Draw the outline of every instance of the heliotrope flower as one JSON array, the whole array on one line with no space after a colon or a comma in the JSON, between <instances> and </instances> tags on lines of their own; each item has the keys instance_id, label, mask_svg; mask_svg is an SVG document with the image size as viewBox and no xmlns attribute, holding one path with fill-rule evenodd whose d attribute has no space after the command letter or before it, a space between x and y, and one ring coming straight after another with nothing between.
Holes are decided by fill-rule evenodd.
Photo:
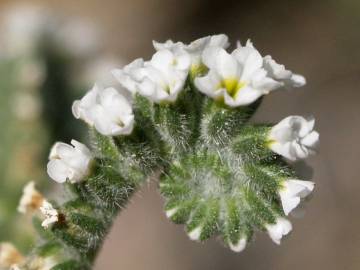
<instances>
[{"instance_id":1,"label":"heliotrope flower","mask_svg":"<svg viewBox=\"0 0 360 270\"><path fill-rule=\"evenodd\" d=\"M217 100L224 101L228 106L233 107L241 106L251 104L260 97L281 86L281 83L268 76L267 72L263 67L263 59L259 52L248 42L246 46L237 48L230 54L224 49L220 47L210 47L205 50L202 55L202 62L209 68L209 72L205 76L195 79L195 85L201 92Z\"/></svg>"},{"instance_id":2,"label":"heliotrope flower","mask_svg":"<svg viewBox=\"0 0 360 270\"><path fill-rule=\"evenodd\" d=\"M304 198L310 194L313 190L315 185L313 182L309 181L305 181L293 179L287 179L281 183L282 185L279 192L280 197L283 209L285 214L288 215L292 210L298 206L302 198Z\"/></svg>"},{"instance_id":3,"label":"heliotrope flower","mask_svg":"<svg viewBox=\"0 0 360 270\"><path fill-rule=\"evenodd\" d=\"M306 84L306 80L305 77L299 74L296 74L291 71L286 69L284 65L278 63L273 59L271 55L266 55L268 56L263 57L263 68L267 71L268 75L269 76L280 83L287 88L295 88L304 86ZM254 47L253 43L249 40L248 40L246 44L247 47ZM238 48L242 48L242 44L238 41L237 46Z\"/></svg>"},{"instance_id":4,"label":"heliotrope flower","mask_svg":"<svg viewBox=\"0 0 360 270\"><path fill-rule=\"evenodd\" d=\"M74 102L72 108L73 115L78 119L82 119L91 126L95 127L97 131L106 136L128 135L132 132L134 124L134 114L129 100L118 92L115 88L109 88L103 89L96 85L81 99Z\"/></svg>"},{"instance_id":5,"label":"heliotrope flower","mask_svg":"<svg viewBox=\"0 0 360 270\"><path fill-rule=\"evenodd\" d=\"M183 50L173 52L169 50L160 50L153 55L152 59L148 62L142 62L141 58L134 61L122 69L112 70L113 74L124 87L134 94L138 93L143 96L156 103L167 102L174 102L177 98L178 94L183 90L187 78L190 65L190 56Z\"/></svg>"},{"instance_id":6,"label":"heliotrope flower","mask_svg":"<svg viewBox=\"0 0 360 270\"><path fill-rule=\"evenodd\" d=\"M264 62L264 68L268 73L269 76L278 81L283 83L284 86L288 88L297 87L301 87L305 85L306 83L306 79L302 76L303 75L295 74L291 71L286 69L284 65L280 64L279 64L269 55L268 55L263 58Z\"/></svg>"},{"instance_id":7,"label":"heliotrope flower","mask_svg":"<svg viewBox=\"0 0 360 270\"><path fill-rule=\"evenodd\" d=\"M306 120L306 119L300 116L289 116L281 121L271 129L268 138L268 144L270 149L276 153L283 156L289 160L294 161L299 159L303 159L314 153L317 145L319 141L319 133L313 130L315 124L315 120L313 119Z\"/></svg>"},{"instance_id":8,"label":"heliotrope flower","mask_svg":"<svg viewBox=\"0 0 360 270\"><path fill-rule=\"evenodd\" d=\"M47 167L47 171L50 177L54 180L59 183L63 183L69 181L72 183L80 182L81 181L90 174L91 170L93 157L90 151L86 146L75 140L71 141L72 146L64 143L59 142L54 145L51 150Z\"/></svg>"},{"instance_id":9,"label":"heliotrope flower","mask_svg":"<svg viewBox=\"0 0 360 270\"><path fill-rule=\"evenodd\" d=\"M223 34L208 36L198 39L194 41L189 44L185 44L182 42L173 42L172 40L168 40L164 43L160 43L153 40L153 46L157 51L164 50L168 50L176 52L181 50L185 51L190 55L191 59L191 74L195 75L202 72L206 68L203 64L201 58L203 52L206 48L211 47L220 47L226 49L229 45L228 37Z\"/></svg>"}]
</instances>

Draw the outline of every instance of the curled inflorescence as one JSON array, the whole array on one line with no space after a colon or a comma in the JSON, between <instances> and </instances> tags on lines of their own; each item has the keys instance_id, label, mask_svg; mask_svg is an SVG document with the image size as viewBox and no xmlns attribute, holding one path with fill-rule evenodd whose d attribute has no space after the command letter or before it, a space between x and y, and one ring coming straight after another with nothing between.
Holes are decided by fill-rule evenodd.
<instances>
[{"instance_id":1,"label":"curled inflorescence","mask_svg":"<svg viewBox=\"0 0 360 270\"><path fill-rule=\"evenodd\" d=\"M69 144L55 143L49 158L48 173L51 178L67 187L68 200L61 204L46 200L32 185L25 190L20 209L35 211L38 207L46 218L43 224L47 231L38 226L41 236L38 249L27 259L23 259L16 264L26 268L32 260L49 256L59 264L52 269L89 269L114 217L141 183L156 172L160 174L160 189L166 200L166 216L176 223L185 224L190 239L203 241L215 235L220 236L233 251L240 252L252 238L255 231L266 231L275 243L280 244L281 238L292 230L292 224L285 218L314 188L314 182L299 180L288 163L307 157L314 153L320 135L314 130L314 120L296 116L289 116L275 125L265 124L251 124L249 120L260 104L263 97L279 88L293 88L302 86L306 83L305 78L286 69L269 56L263 57L249 40L244 47L240 42L230 54L227 50L229 43L226 35L216 35L202 38L188 44L170 41L163 43L153 42L156 52L149 61L138 59L121 69L111 71L120 84L107 88L97 85L80 100L75 101L72 109L75 117L82 120L89 126L91 144L90 148L74 140ZM49 246L58 252L46 252Z\"/></svg>"}]
</instances>

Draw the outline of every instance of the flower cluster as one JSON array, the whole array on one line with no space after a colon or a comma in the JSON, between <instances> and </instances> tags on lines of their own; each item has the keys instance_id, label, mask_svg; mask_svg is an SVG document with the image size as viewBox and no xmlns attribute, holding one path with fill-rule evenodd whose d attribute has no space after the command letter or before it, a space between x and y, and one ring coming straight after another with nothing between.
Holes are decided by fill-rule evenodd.
<instances>
[{"instance_id":1,"label":"flower cluster","mask_svg":"<svg viewBox=\"0 0 360 270\"><path fill-rule=\"evenodd\" d=\"M78 182L84 179L89 174L91 167L92 160L92 156L90 150L84 145L74 140L71 141L72 146L67 144L58 142L52 148L49 157L49 162L47 168L48 173L51 178L59 183L63 183L68 180L72 183Z\"/></svg>"},{"instance_id":2,"label":"flower cluster","mask_svg":"<svg viewBox=\"0 0 360 270\"><path fill-rule=\"evenodd\" d=\"M151 102L160 104L174 103L190 78L200 92L230 108L246 106L272 91L281 87L291 88L304 86L306 82L305 78L286 69L283 65L278 64L270 55L263 57L250 40L243 47L239 42L236 49L229 54L226 50L229 46L227 35L216 35L202 38L188 44L169 40L164 43L153 42L156 52L150 60L137 59L121 69L111 71L122 87L131 93L133 97L138 94L146 98ZM105 89L96 85L80 100L73 103L73 114L77 119L81 119L100 133L107 136L122 136L131 134L135 123L131 100L123 95L116 86ZM314 152L319 136L314 129L314 119L307 120L299 116L290 116L283 120L269 131L265 145L274 152L292 161L305 158ZM48 167L48 172L51 178L60 183L68 180L72 183L79 182L89 174L92 157L87 147L73 140L74 148L68 145L60 143L56 144L51 152ZM286 216L300 203L300 199L308 195L314 189L314 183L292 179L282 179L279 190L279 194ZM278 244L282 236L291 231L291 226L284 218L279 218L275 224L269 224L267 228L271 237ZM246 239L241 239L237 245L231 244L232 249L239 251L245 247ZM199 237L199 231L192 231L189 236L194 239Z\"/></svg>"},{"instance_id":3,"label":"flower cluster","mask_svg":"<svg viewBox=\"0 0 360 270\"><path fill-rule=\"evenodd\" d=\"M122 68L110 71L119 84L104 87L98 83L82 98L74 102L72 109L74 117L83 121L89 126L93 151L82 143L72 140L70 145L58 142L51 149L47 170L49 175L55 182L72 184L80 200L55 208L31 186L26 189L19 208L22 212L39 209L45 215L44 228L61 221L73 223L69 226L53 226L54 230L74 226L85 235L96 234L90 241L86 238L85 243L101 243L97 237L108 229L97 215L105 211L104 216L116 213L113 208L120 208L129 198L128 192L132 192L137 185L156 171L160 171L160 189L166 200L166 217L177 223L185 224L187 233L192 240L203 241L215 234L220 235L226 244L235 252L242 251L256 230L267 231L270 237L276 244L280 244L282 237L290 233L293 225L286 218L314 188L314 183L297 179L295 173L287 163L306 158L315 152L320 136L314 129L314 120L296 116L289 116L272 127L266 124L253 125L248 123L263 96L279 88L291 88L303 86L306 82L304 77L294 73L275 61L271 56L263 56L249 40L244 47L239 43L236 49L228 53L229 43L226 35L216 35L202 38L187 44L170 40L163 43L153 42L156 51L150 60L137 59ZM94 246L88 245L88 250L92 257ZM66 213L79 205L75 212ZM89 209L95 209L93 214Z\"/></svg>"}]
</instances>

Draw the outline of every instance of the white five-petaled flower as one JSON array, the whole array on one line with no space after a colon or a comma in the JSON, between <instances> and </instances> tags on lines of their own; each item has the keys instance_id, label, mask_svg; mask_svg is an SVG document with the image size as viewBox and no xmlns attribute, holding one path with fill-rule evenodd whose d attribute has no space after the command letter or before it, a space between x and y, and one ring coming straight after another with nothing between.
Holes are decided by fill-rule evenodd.
<instances>
[{"instance_id":1,"label":"white five-petaled flower","mask_svg":"<svg viewBox=\"0 0 360 270\"><path fill-rule=\"evenodd\" d=\"M21 213L25 214L26 213L35 211L39 209L43 203L44 202L44 198L42 194L38 191L37 191L35 187L35 183L32 181L25 186L23 190L23 194L20 200L19 206L18 206L17 210Z\"/></svg>"},{"instance_id":2,"label":"white five-petaled flower","mask_svg":"<svg viewBox=\"0 0 360 270\"><path fill-rule=\"evenodd\" d=\"M93 126L102 134L108 136L127 135L132 132L134 124L134 114L130 102L114 88L109 88L103 89L96 85L81 99L74 102L72 108L73 115L78 119L82 119L91 126Z\"/></svg>"},{"instance_id":3,"label":"white five-petaled flower","mask_svg":"<svg viewBox=\"0 0 360 270\"><path fill-rule=\"evenodd\" d=\"M266 55L268 56L263 57L263 68L268 72L268 76L277 81L287 88L300 87L304 86L306 83L306 79L302 75L296 74L291 71L286 69L284 65L280 64L278 64L270 55ZM249 40L248 39L246 46L254 48L253 43ZM242 48L242 44L238 41L237 46L238 48Z\"/></svg>"},{"instance_id":4,"label":"white five-petaled flower","mask_svg":"<svg viewBox=\"0 0 360 270\"><path fill-rule=\"evenodd\" d=\"M183 89L188 75L188 71L190 67L191 61L189 54L182 50L172 51L165 49L155 53L149 62L145 62L141 59L137 59L122 69L113 70L113 74L119 82L133 94L137 93L148 98L150 100L157 103L164 101L172 102L176 100L179 93Z\"/></svg>"},{"instance_id":5,"label":"white five-petaled flower","mask_svg":"<svg viewBox=\"0 0 360 270\"><path fill-rule=\"evenodd\" d=\"M15 248L13 244L9 243L0 243L0 267L3 268L9 268L21 263L24 261L24 258L20 252Z\"/></svg>"},{"instance_id":6,"label":"white five-petaled flower","mask_svg":"<svg viewBox=\"0 0 360 270\"><path fill-rule=\"evenodd\" d=\"M228 106L235 107L251 104L258 98L283 85L269 76L267 72L263 67L263 59L259 52L253 46L249 40L246 46L237 48L230 54L224 49L220 47L210 47L204 50L202 57L203 63L210 69L206 76L195 79L195 84L201 92L215 99L224 101Z\"/></svg>"},{"instance_id":7,"label":"white five-petaled flower","mask_svg":"<svg viewBox=\"0 0 360 270\"><path fill-rule=\"evenodd\" d=\"M313 119L307 120L300 116L289 116L281 121L271 129L268 137L269 145L270 149L276 153L283 156L289 160L294 161L299 159L303 159L314 153L317 145L319 141L319 133L313 130L314 128L315 120Z\"/></svg>"},{"instance_id":8,"label":"white five-petaled flower","mask_svg":"<svg viewBox=\"0 0 360 270\"><path fill-rule=\"evenodd\" d=\"M89 149L84 145L74 140L70 141L73 146L63 143L59 142L54 145L51 150L49 157L49 162L47 166L47 171L50 177L54 180L59 183L63 183L68 180L72 183L80 182L81 181L90 174L92 165L93 158L91 153Z\"/></svg>"},{"instance_id":9,"label":"white five-petaled flower","mask_svg":"<svg viewBox=\"0 0 360 270\"><path fill-rule=\"evenodd\" d=\"M283 236L287 235L292 229L292 225L287 219L280 217L278 217L275 224L270 224L266 225L266 228L270 237L273 241L274 242L279 245Z\"/></svg>"},{"instance_id":10,"label":"white five-petaled flower","mask_svg":"<svg viewBox=\"0 0 360 270\"><path fill-rule=\"evenodd\" d=\"M42 205L40 208L41 213L45 216L45 218L41 225L43 226L41 227L47 228L52 224L53 224L59 221L59 214L57 210L52 206L52 204L45 200L44 200Z\"/></svg>"},{"instance_id":11,"label":"white five-petaled flower","mask_svg":"<svg viewBox=\"0 0 360 270\"><path fill-rule=\"evenodd\" d=\"M208 36L196 40L187 45L181 42L173 42L172 40L168 40L164 43L160 43L153 40L153 46L157 51L164 50L169 50L175 52L180 50L184 50L190 55L191 59L191 72L196 74L199 69L201 69L202 64L201 57L204 50L209 47L217 47L226 48L229 46L228 37L223 34Z\"/></svg>"},{"instance_id":12,"label":"white five-petaled flower","mask_svg":"<svg viewBox=\"0 0 360 270\"><path fill-rule=\"evenodd\" d=\"M314 187L314 183L310 181L304 181L293 179L289 179L282 182L282 186L279 192L280 197L285 215L288 215L293 209L297 207L301 200L301 198L305 198L307 196L313 191Z\"/></svg>"}]
</instances>

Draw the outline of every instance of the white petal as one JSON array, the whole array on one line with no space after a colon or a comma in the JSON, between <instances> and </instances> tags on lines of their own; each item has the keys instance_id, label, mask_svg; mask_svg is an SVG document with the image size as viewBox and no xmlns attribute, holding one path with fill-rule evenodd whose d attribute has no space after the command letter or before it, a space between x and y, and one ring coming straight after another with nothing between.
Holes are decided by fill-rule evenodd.
<instances>
[{"instance_id":1,"label":"white petal","mask_svg":"<svg viewBox=\"0 0 360 270\"><path fill-rule=\"evenodd\" d=\"M73 155L74 149L73 147L67 144L60 142L56 142L58 143L55 143L50 152L49 158L52 159L59 158L68 157Z\"/></svg>"},{"instance_id":2,"label":"white petal","mask_svg":"<svg viewBox=\"0 0 360 270\"><path fill-rule=\"evenodd\" d=\"M128 90L133 94L135 94L137 90L137 85L142 78L143 78L142 69L144 65L144 60L140 58L135 60L126 66L122 69L115 69L111 71L113 75L119 82L122 86Z\"/></svg>"},{"instance_id":3,"label":"white petal","mask_svg":"<svg viewBox=\"0 0 360 270\"><path fill-rule=\"evenodd\" d=\"M315 148L318 145L319 141L319 133L315 131L313 131L302 139L301 142L304 145L311 148Z\"/></svg>"},{"instance_id":4,"label":"white petal","mask_svg":"<svg viewBox=\"0 0 360 270\"><path fill-rule=\"evenodd\" d=\"M151 65L158 69L162 70L166 70L173 62L174 61L174 57L171 51L167 50L162 50L157 52L153 55L153 56L151 60Z\"/></svg>"},{"instance_id":5,"label":"white petal","mask_svg":"<svg viewBox=\"0 0 360 270\"><path fill-rule=\"evenodd\" d=\"M235 57L242 67L242 73L240 79L243 81L247 81L250 79L254 72L261 68L263 63L263 60L260 54L256 49L249 47L242 47L234 50L232 54Z\"/></svg>"},{"instance_id":6,"label":"white petal","mask_svg":"<svg viewBox=\"0 0 360 270\"><path fill-rule=\"evenodd\" d=\"M270 237L273 241L274 242L279 245L283 236L288 234L292 229L292 227L291 223L287 220L281 217L277 218L277 219L275 224L268 224L266 227L268 231Z\"/></svg>"},{"instance_id":7,"label":"white petal","mask_svg":"<svg viewBox=\"0 0 360 270\"><path fill-rule=\"evenodd\" d=\"M269 77L267 77L266 71L263 69L258 69L258 70L254 72L251 79L251 83L252 87L260 91L265 94L268 94L269 92L282 86L282 84L276 81Z\"/></svg>"},{"instance_id":8,"label":"white petal","mask_svg":"<svg viewBox=\"0 0 360 270\"><path fill-rule=\"evenodd\" d=\"M249 86L244 86L246 87L241 88L237 94L234 99L225 92L224 97L225 103L230 106L232 107L243 106L248 105L252 103L264 94L262 92Z\"/></svg>"},{"instance_id":9,"label":"white petal","mask_svg":"<svg viewBox=\"0 0 360 270\"><path fill-rule=\"evenodd\" d=\"M294 186L298 186L298 188L296 188L296 193L293 190L293 194L296 194L301 198L305 198L307 196L314 190L315 184L315 183L310 181L306 181L290 179L286 181L291 185ZM292 188L290 187L289 187L290 189Z\"/></svg>"},{"instance_id":10,"label":"white petal","mask_svg":"<svg viewBox=\"0 0 360 270\"><path fill-rule=\"evenodd\" d=\"M91 158L91 153L88 147L85 145L79 142L74 139L73 140L72 138L71 143L74 147L77 150L81 152L81 154L82 154L88 157L89 158Z\"/></svg>"},{"instance_id":11,"label":"white petal","mask_svg":"<svg viewBox=\"0 0 360 270\"><path fill-rule=\"evenodd\" d=\"M282 65L278 64L275 60L274 61L270 55L268 55L264 57L264 67L265 69L269 74L271 76L275 79L280 80L286 80L291 78L292 74L292 72L288 70L286 70L284 65Z\"/></svg>"},{"instance_id":12,"label":"white petal","mask_svg":"<svg viewBox=\"0 0 360 270\"><path fill-rule=\"evenodd\" d=\"M90 108L96 103L96 98L100 90L98 86L96 85L80 100L75 101L72 106L72 112L75 118L84 120L84 121L90 125L94 124L93 123L93 120L88 116L87 111Z\"/></svg>"},{"instance_id":13,"label":"white petal","mask_svg":"<svg viewBox=\"0 0 360 270\"><path fill-rule=\"evenodd\" d=\"M295 157L291 150L291 143L286 143L272 142L270 145L270 149L274 152L292 161L295 161L296 159L296 155Z\"/></svg>"},{"instance_id":14,"label":"white petal","mask_svg":"<svg viewBox=\"0 0 360 270\"><path fill-rule=\"evenodd\" d=\"M216 94L217 87L220 83L220 79L216 72L212 70L210 70L208 74L206 76L198 78L195 79L195 85L199 91L211 97L215 97L219 96Z\"/></svg>"},{"instance_id":15,"label":"white petal","mask_svg":"<svg viewBox=\"0 0 360 270\"><path fill-rule=\"evenodd\" d=\"M50 177L54 180L59 183L65 183L68 178L70 174L70 172L66 164L60 160L51 160L47 165L47 172Z\"/></svg>"},{"instance_id":16,"label":"white petal","mask_svg":"<svg viewBox=\"0 0 360 270\"><path fill-rule=\"evenodd\" d=\"M172 209L166 211L166 214L167 218L171 218L178 210L178 208L176 207Z\"/></svg>"},{"instance_id":17,"label":"white petal","mask_svg":"<svg viewBox=\"0 0 360 270\"><path fill-rule=\"evenodd\" d=\"M283 209L285 214L288 215L291 211L297 207L300 202L300 199L305 197L307 196L313 191L314 187L314 183L309 181L306 181L289 179L283 182L283 187L279 192L282 203Z\"/></svg>"},{"instance_id":18,"label":"white petal","mask_svg":"<svg viewBox=\"0 0 360 270\"><path fill-rule=\"evenodd\" d=\"M300 202L300 198L298 197L292 197L285 195L284 194L280 192L280 196L282 204L282 205L285 215L287 215L294 209L298 206Z\"/></svg>"},{"instance_id":19,"label":"white petal","mask_svg":"<svg viewBox=\"0 0 360 270\"><path fill-rule=\"evenodd\" d=\"M219 47L210 47L206 49L205 49L202 55L202 61L208 68L212 69L216 68L216 61L217 57L223 49Z\"/></svg>"},{"instance_id":20,"label":"white petal","mask_svg":"<svg viewBox=\"0 0 360 270\"><path fill-rule=\"evenodd\" d=\"M209 43L206 45L209 47L220 47L225 49L230 46L227 35L223 34L217 34L219 35L214 35L210 37Z\"/></svg>"},{"instance_id":21,"label":"white petal","mask_svg":"<svg viewBox=\"0 0 360 270\"><path fill-rule=\"evenodd\" d=\"M289 85L292 87L301 87L305 85L306 85L306 78L304 76L297 74L293 74L290 79L290 81Z\"/></svg>"},{"instance_id":22,"label":"white petal","mask_svg":"<svg viewBox=\"0 0 360 270\"><path fill-rule=\"evenodd\" d=\"M235 252L239 252L238 253L244 250L246 246L247 242L246 238L241 238L237 244L235 244L235 245L230 242L229 245L230 249Z\"/></svg>"},{"instance_id":23,"label":"white petal","mask_svg":"<svg viewBox=\"0 0 360 270\"><path fill-rule=\"evenodd\" d=\"M278 64L275 60L274 61L270 55L264 57L264 67L268 72L270 77L274 78L274 79L284 83L284 84L287 88L300 87L306 84L306 80L302 75L294 74L289 70L286 69L284 65Z\"/></svg>"},{"instance_id":24,"label":"white petal","mask_svg":"<svg viewBox=\"0 0 360 270\"><path fill-rule=\"evenodd\" d=\"M224 49L221 49L217 51L217 53L215 61L215 65L216 63L215 69L220 76L224 79L231 79L238 78L240 70L239 64L233 56L227 53Z\"/></svg>"},{"instance_id":25,"label":"white petal","mask_svg":"<svg viewBox=\"0 0 360 270\"><path fill-rule=\"evenodd\" d=\"M176 47L181 46L181 42L175 43L171 40L167 40L165 43L161 43L156 41L153 41L153 45L156 51L157 49L157 51L164 50L171 50Z\"/></svg>"},{"instance_id":26,"label":"white petal","mask_svg":"<svg viewBox=\"0 0 360 270\"><path fill-rule=\"evenodd\" d=\"M200 227L198 227L194 229L188 233L189 238L192 240L196 241L200 239L200 234L201 236L202 228Z\"/></svg>"}]
</instances>

